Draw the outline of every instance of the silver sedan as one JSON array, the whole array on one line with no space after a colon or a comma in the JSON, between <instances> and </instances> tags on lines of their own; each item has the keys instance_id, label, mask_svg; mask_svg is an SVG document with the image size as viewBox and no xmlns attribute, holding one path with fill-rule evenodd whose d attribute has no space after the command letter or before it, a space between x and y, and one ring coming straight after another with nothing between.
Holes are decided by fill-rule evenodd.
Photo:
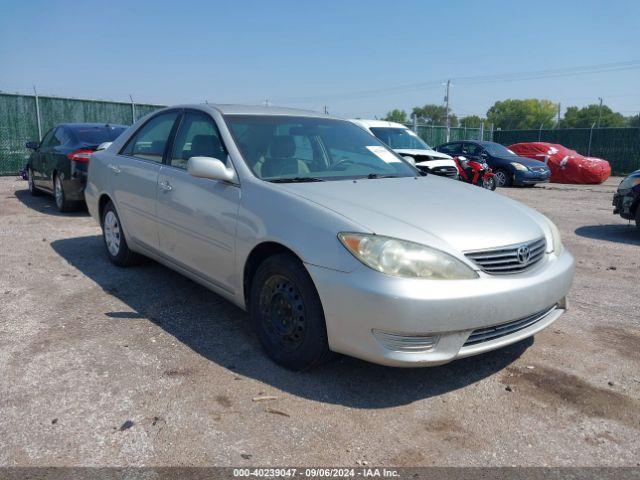
<instances>
[{"instance_id":1,"label":"silver sedan","mask_svg":"<svg viewBox=\"0 0 640 480\"><path fill-rule=\"evenodd\" d=\"M186 105L159 110L137 122L107 148L92 155L85 196L90 213L102 226L107 255L116 265L127 266L148 256L195 280L249 312L264 350L274 361L291 369L308 369L338 352L390 366L432 366L499 348L535 334L556 320L566 309L565 298L572 281L575 261L562 244L556 225L535 210L490 191L420 172L367 132L349 122L306 111L265 107Z\"/></svg>"}]
</instances>

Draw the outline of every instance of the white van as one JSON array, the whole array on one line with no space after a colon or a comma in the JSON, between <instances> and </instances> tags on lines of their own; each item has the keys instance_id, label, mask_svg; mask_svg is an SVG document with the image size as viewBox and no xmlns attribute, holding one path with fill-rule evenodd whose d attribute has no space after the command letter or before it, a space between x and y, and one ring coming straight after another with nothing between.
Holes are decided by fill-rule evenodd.
<instances>
[{"instance_id":1,"label":"white van","mask_svg":"<svg viewBox=\"0 0 640 480\"><path fill-rule=\"evenodd\" d=\"M371 133L403 157L412 157L417 167L426 172L455 179L459 178L456 165L451 156L434 150L414 132L402 124L380 120L350 119L350 121Z\"/></svg>"}]
</instances>

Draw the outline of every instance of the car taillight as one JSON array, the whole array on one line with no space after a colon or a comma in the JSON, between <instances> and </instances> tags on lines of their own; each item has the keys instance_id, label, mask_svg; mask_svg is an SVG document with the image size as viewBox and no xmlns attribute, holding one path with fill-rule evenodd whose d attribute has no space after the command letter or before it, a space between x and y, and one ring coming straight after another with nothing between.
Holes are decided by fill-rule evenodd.
<instances>
[{"instance_id":1,"label":"car taillight","mask_svg":"<svg viewBox=\"0 0 640 480\"><path fill-rule=\"evenodd\" d=\"M93 150L84 149L80 149L70 153L66 155L69 159L74 161L79 162L85 163L89 161L92 153L93 153Z\"/></svg>"}]
</instances>

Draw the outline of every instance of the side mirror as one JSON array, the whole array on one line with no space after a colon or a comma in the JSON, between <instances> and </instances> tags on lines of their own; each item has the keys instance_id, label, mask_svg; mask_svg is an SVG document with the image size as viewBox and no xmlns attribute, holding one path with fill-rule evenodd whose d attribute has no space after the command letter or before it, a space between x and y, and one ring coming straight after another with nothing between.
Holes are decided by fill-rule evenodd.
<instances>
[{"instance_id":1,"label":"side mirror","mask_svg":"<svg viewBox=\"0 0 640 480\"><path fill-rule=\"evenodd\" d=\"M488 158L488 153L486 151L483 151L480 153L480 157L484 158Z\"/></svg>"},{"instance_id":2,"label":"side mirror","mask_svg":"<svg viewBox=\"0 0 640 480\"><path fill-rule=\"evenodd\" d=\"M103 142L97 147L96 151L100 151L109 148L112 143L113 142Z\"/></svg>"},{"instance_id":3,"label":"side mirror","mask_svg":"<svg viewBox=\"0 0 640 480\"><path fill-rule=\"evenodd\" d=\"M187 165L187 173L195 177L215 180L236 183L236 173L231 169L227 168L221 160L212 157L197 156L189 158Z\"/></svg>"},{"instance_id":4,"label":"side mirror","mask_svg":"<svg viewBox=\"0 0 640 480\"><path fill-rule=\"evenodd\" d=\"M27 149L36 150L38 149L40 145L39 142L35 141L30 141L25 143L25 146Z\"/></svg>"},{"instance_id":5,"label":"side mirror","mask_svg":"<svg viewBox=\"0 0 640 480\"><path fill-rule=\"evenodd\" d=\"M406 160L409 163L414 166L416 165L415 159L413 157L409 156L404 156L403 154L402 158Z\"/></svg>"},{"instance_id":6,"label":"side mirror","mask_svg":"<svg viewBox=\"0 0 640 480\"><path fill-rule=\"evenodd\" d=\"M464 156L458 156L458 158L457 156L458 160L462 161L466 161L468 159Z\"/></svg>"}]
</instances>

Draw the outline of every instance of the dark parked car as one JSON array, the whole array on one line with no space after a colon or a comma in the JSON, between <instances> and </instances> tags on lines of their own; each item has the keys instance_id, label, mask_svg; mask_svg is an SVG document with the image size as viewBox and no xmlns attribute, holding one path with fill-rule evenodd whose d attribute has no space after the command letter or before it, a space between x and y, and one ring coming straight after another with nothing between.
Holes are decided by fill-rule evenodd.
<instances>
[{"instance_id":1,"label":"dark parked car","mask_svg":"<svg viewBox=\"0 0 640 480\"><path fill-rule=\"evenodd\" d=\"M629 220L635 220L637 229L640 229L640 170L637 170L625 178L619 185L613 199L614 214L618 214L623 218Z\"/></svg>"},{"instance_id":2,"label":"dark parked car","mask_svg":"<svg viewBox=\"0 0 640 480\"><path fill-rule=\"evenodd\" d=\"M103 143L115 140L127 127L122 125L117 125L86 123L71 123L58 125L47 132L41 142L30 141L25 144L27 148L33 150L26 166L29 190L33 195L37 195L42 191L53 193L56 205L60 211L69 211L79 207L84 200L84 190L86 182L88 162L92 153Z\"/></svg>"},{"instance_id":3,"label":"dark parked car","mask_svg":"<svg viewBox=\"0 0 640 480\"><path fill-rule=\"evenodd\" d=\"M494 142L482 141L454 141L437 146L436 150L452 156L461 156L486 162L493 169L498 186L502 187L515 185L522 186L533 185L539 183L549 182L551 172L547 165L541 161L519 156L502 145Z\"/></svg>"}]
</instances>

